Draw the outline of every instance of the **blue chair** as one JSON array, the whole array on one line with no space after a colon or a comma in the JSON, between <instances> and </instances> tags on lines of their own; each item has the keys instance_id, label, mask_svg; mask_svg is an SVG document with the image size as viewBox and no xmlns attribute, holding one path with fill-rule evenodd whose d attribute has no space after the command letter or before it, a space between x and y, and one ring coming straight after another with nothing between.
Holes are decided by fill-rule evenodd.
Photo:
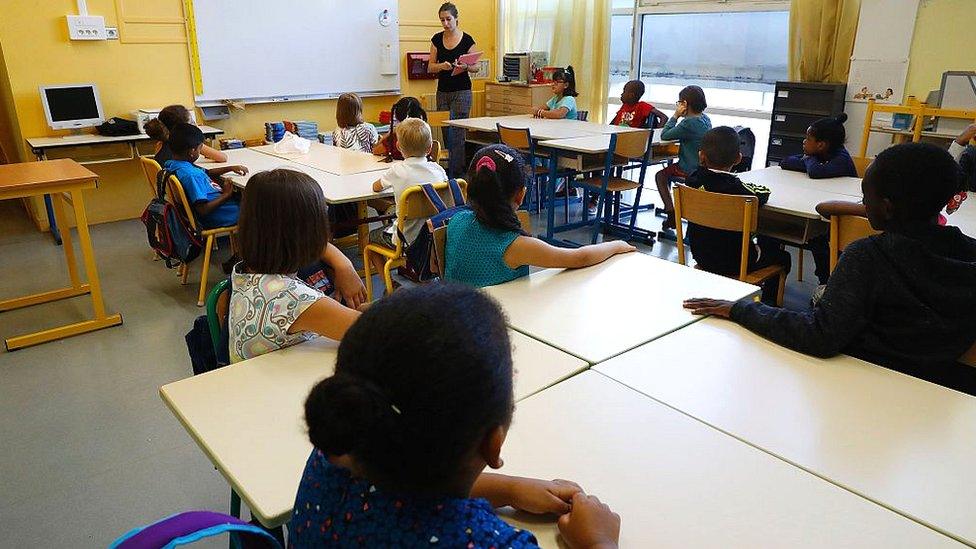
<instances>
[{"instance_id":1,"label":"blue chair","mask_svg":"<svg viewBox=\"0 0 976 549\"><path fill-rule=\"evenodd\" d=\"M602 223L618 223L621 213L630 215L629 230L629 240L634 238L636 220L640 198L652 150L652 130L639 131L611 134L609 146L605 159L603 171L596 176L573 182L585 190L584 200L588 199L589 193L596 193L598 199L596 215L593 220L591 242L595 244ZM638 162L637 166L640 170L638 180L624 179L615 168L630 165L634 160ZM633 205L621 212L620 206L620 194L634 189L636 193ZM613 196L613 208L608 201L608 194Z\"/></svg>"},{"instance_id":2,"label":"blue chair","mask_svg":"<svg viewBox=\"0 0 976 549\"><path fill-rule=\"evenodd\" d=\"M529 208L534 205L537 213L541 211L542 195L542 190L550 175L549 170L544 164L543 160L547 160L549 155L536 151L535 143L528 128L514 128L506 127L499 123L496 126L500 142L521 152L526 156L527 165L532 169L531 187L526 195L526 200L523 206Z\"/></svg>"}]
</instances>

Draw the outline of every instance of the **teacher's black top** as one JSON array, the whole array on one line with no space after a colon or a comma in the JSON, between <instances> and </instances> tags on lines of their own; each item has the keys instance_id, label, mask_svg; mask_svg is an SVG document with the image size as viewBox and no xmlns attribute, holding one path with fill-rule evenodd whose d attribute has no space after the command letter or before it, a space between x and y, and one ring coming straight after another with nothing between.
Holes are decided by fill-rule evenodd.
<instances>
[{"instance_id":1,"label":"teacher's black top","mask_svg":"<svg viewBox=\"0 0 976 549\"><path fill-rule=\"evenodd\" d=\"M458 45L452 49L446 49L444 43L444 33L440 32L434 35L431 40L437 51L437 59L431 62L456 62L460 56L468 52L475 43L474 39L468 34L464 33ZM438 92L450 92L466 90L470 90L472 86L468 70L453 77L451 69L438 72Z\"/></svg>"}]
</instances>

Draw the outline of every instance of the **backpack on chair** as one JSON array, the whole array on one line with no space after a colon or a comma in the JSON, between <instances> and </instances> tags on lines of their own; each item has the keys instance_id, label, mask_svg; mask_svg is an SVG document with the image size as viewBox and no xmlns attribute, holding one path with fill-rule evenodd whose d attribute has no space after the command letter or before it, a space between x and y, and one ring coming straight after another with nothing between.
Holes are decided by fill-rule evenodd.
<instances>
[{"instance_id":1,"label":"backpack on chair","mask_svg":"<svg viewBox=\"0 0 976 549\"><path fill-rule=\"evenodd\" d=\"M743 159L731 169L732 173L740 173L750 171L752 167L753 158L755 153L756 141L755 135L750 128L738 125L733 128L738 135L740 151Z\"/></svg>"},{"instance_id":2,"label":"backpack on chair","mask_svg":"<svg viewBox=\"0 0 976 549\"><path fill-rule=\"evenodd\" d=\"M406 249L406 270L410 272L408 277L418 282L431 280L437 277L436 257L433 234L436 229L446 226L455 213L468 208L466 204L459 185L455 179L450 179L448 183L453 198L454 206L448 207L441 198L436 189L430 184L425 184L420 186L431 205L438 212L429 218L421 228L419 235ZM402 233L398 235L401 241L406 241Z\"/></svg>"},{"instance_id":3,"label":"backpack on chair","mask_svg":"<svg viewBox=\"0 0 976 549\"><path fill-rule=\"evenodd\" d=\"M157 174L156 195L147 206L140 219L146 226L149 245L158 256L165 261L168 268L172 268L181 263L189 263L199 255L203 247L203 243L199 235L191 227L189 222L181 211L165 199L166 182L173 172L162 170Z\"/></svg>"}]
</instances>

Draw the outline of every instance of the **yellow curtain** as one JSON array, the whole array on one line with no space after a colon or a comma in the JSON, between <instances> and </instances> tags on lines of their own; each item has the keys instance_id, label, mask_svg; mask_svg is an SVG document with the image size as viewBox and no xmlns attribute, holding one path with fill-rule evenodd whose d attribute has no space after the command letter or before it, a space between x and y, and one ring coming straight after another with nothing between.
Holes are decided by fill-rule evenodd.
<instances>
[{"instance_id":1,"label":"yellow curtain","mask_svg":"<svg viewBox=\"0 0 976 549\"><path fill-rule=\"evenodd\" d=\"M588 121L604 122L608 97L611 0L504 0L504 38L503 51L548 51L551 66L573 65L576 75L577 88L580 95L577 99L578 110L589 110Z\"/></svg>"},{"instance_id":2,"label":"yellow curtain","mask_svg":"<svg viewBox=\"0 0 976 549\"><path fill-rule=\"evenodd\" d=\"M790 15L789 50L789 75L791 80L810 82L846 82L857 29L860 6L860 0L792 0Z\"/></svg>"}]
</instances>

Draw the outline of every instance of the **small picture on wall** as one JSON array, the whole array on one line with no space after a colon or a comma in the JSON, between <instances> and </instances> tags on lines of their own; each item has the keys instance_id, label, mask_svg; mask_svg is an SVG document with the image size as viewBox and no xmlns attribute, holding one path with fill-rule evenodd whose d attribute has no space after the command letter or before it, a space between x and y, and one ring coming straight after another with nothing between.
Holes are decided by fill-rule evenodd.
<instances>
[{"instance_id":1,"label":"small picture on wall","mask_svg":"<svg viewBox=\"0 0 976 549\"><path fill-rule=\"evenodd\" d=\"M847 101L866 102L872 99L880 103L893 104L901 104L903 97L903 92L907 70L907 62L886 62L874 60L862 60L854 59L851 63L847 91Z\"/></svg>"}]
</instances>

